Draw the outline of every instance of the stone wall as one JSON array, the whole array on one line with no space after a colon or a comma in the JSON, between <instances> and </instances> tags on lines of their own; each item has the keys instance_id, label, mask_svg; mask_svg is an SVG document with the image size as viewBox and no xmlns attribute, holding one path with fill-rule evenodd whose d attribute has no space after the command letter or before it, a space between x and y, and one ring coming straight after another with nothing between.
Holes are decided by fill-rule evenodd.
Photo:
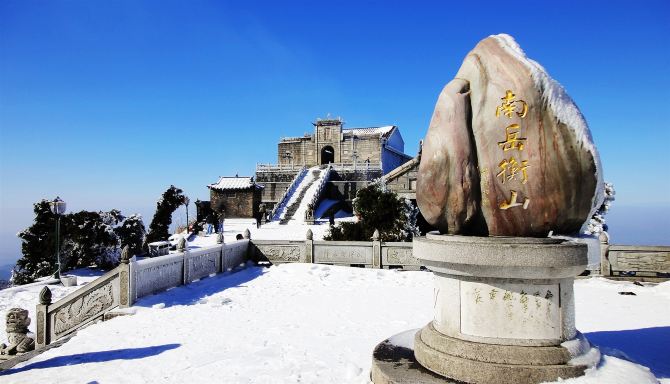
<instances>
[{"instance_id":1,"label":"stone wall","mask_svg":"<svg viewBox=\"0 0 670 384\"><path fill-rule=\"evenodd\" d=\"M400 197L412 200L416 200L416 188L419 162L419 158L415 158L402 165L385 176L387 188L395 193Z\"/></svg>"},{"instance_id":2,"label":"stone wall","mask_svg":"<svg viewBox=\"0 0 670 384\"><path fill-rule=\"evenodd\" d=\"M259 184L264 186L261 197L261 202L266 203L266 207L270 209L280 200L288 187L289 187L301 168L285 170L279 170L268 172L256 170L256 182Z\"/></svg>"},{"instance_id":3,"label":"stone wall","mask_svg":"<svg viewBox=\"0 0 670 384\"><path fill-rule=\"evenodd\" d=\"M371 163L380 163L383 143L379 136L373 135L368 136L346 137L342 131L342 123L336 120L330 122L324 121L318 122L313 135L307 135L300 137L282 139L278 144L277 161L279 165L296 167L305 166L309 167L324 164L326 160L322 159L322 150L326 147L332 147L334 157L332 162L349 164L358 163L361 167L368 158Z\"/></svg>"}]
</instances>

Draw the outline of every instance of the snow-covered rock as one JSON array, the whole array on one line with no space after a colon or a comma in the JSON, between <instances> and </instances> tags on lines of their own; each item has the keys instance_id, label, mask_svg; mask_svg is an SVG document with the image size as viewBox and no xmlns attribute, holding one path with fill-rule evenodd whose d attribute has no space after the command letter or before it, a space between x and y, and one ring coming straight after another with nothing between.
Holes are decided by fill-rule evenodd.
<instances>
[{"instance_id":1,"label":"snow-covered rock","mask_svg":"<svg viewBox=\"0 0 670 384\"><path fill-rule=\"evenodd\" d=\"M417 201L425 218L444 233L472 235L545 236L551 231L557 234L576 234L602 203L603 182L600 161L586 122L578 108L563 88L536 62L527 58L513 38L507 35L495 35L482 40L467 56L455 77L440 94L424 143L418 178Z\"/></svg>"}]
</instances>

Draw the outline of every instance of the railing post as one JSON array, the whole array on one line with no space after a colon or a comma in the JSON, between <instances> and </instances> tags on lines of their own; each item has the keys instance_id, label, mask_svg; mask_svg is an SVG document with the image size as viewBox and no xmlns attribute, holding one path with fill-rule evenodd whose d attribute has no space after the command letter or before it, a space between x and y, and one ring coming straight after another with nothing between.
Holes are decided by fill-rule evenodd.
<instances>
[{"instance_id":1,"label":"railing post","mask_svg":"<svg viewBox=\"0 0 670 384\"><path fill-rule=\"evenodd\" d=\"M382 259L381 245L381 241L379 232L376 228L372 236L373 254L373 268L382 268L381 257Z\"/></svg>"},{"instance_id":2,"label":"railing post","mask_svg":"<svg viewBox=\"0 0 670 384\"><path fill-rule=\"evenodd\" d=\"M305 246L305 262L308 263L313 263L314 261L313 254L314 246L313 237L313 233L310 228L309 230L308 228L306 235Z\"/></svg>"},{"instance_id":3,"label":"railing post","mask_svg":"<svg viewBox=\"0 0 670 384\"><path fill-rule=\"evenodd\" d=\"M183 262L183 279L182 284L185 285L189 283L189 268L188 251L186 241L183 237L178 241L177 250L178 252L182 252Z\"/></svg>"},{"instance_id":4,"label":"railing post","mask_svg":"<svg viewBox=\"0 0 670 384\"><path fill-rule=\"evenodd\" d=\"M611 276L611 266L609 260L609 235L604 231L599 234L600 248L600 256L601 254L600 263L600 270L602 276Z\"/></svg>"},{"instance_id":5,"label":"railing post","mask_svg":"<svg viewBox=\"0 0 670 384\"><path fill-rule=\"evenodd\" d=\"M243 233L243 238L248 240L246 254L246 258L245 262L249 260L252 260L252 256L256 256L251 252L254 252L253 246L251 240L251 235L249 230L247 227Z\"/></svg>"},{"instance_id":6,"label":"railing post","mask_svg":"<svg viewBox=\"0 0 670 384\"><path fill-rule=\"evenodd\" d=\"M126 245L121 252L120 263L118 267L119 273L119 290L120 294L119 301L119 308L127 308L133 305L130 284L130 262L129 247L130 246Z\"/></svg>"},{"instance_id":7,"label":"railing post","mask_svg":"<svg viewBox=\"0 0 670 384\"><path fill-rule=\"evenodd\" d=\"M226 271L225 264L225 242L224 238L223 233L219 233L217 236L217 243L221 245L220 252L219 261L219 265L217 269L217 273L225 272Z\"/></svg>"},{"instance_id":8,"label":"railing post","mask_svg":"<svg viewBox=\"0 0 670 384\"><path fill-rule=\"evenodd\" d=\"M41 291L39 295L39 303L36 307L36 349L40 349L46 347L46 345L50 344L50 332L49 315L48 310L51 303L52 294L49 288L46 285Z\"/></svg>"}]
</instances>

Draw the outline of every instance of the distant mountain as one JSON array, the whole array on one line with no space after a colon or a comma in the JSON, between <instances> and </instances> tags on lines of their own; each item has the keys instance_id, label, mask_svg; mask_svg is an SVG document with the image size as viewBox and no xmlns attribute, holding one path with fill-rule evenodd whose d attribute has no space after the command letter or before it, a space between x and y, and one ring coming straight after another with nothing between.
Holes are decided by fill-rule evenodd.
<instances>
[{"instance_id":1,"label":"distant mountain","mask_svg":"<svg viewBox=\"0 0 670 384\"><path fill-rule=\"evenodd\" d=\"M1 266L0 267L0 280L9 280L11 276L11 272L14 268L14 264L9 264Z\"/></svg>"}]
</instances>

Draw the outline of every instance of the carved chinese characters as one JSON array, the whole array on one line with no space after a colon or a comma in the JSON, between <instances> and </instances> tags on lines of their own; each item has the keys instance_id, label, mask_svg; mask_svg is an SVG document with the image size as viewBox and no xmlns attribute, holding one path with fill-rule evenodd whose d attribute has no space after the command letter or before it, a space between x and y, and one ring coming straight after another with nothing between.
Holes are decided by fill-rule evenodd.
<instances>
[{"instance_id":1,"label":"carved chinese characters","mask_svg":"<svg viewBox=\"0 0 670 384\"><path fill-rule=\"evenodd\" d=\"M505 34L485 38L468 54L454 80L446 85L439 97L424 142L417 187L417 202L426 220L445 234L545 237L549 233L575 234L599 204L602 181L599 159L584 118L563 88L550 77L539 64L527 58L512 38Z\"/></svg>"},{"instance_id":2,"label":"carved chinese characters","mask_svg":"<svg viewBox=\"0 0 670 384\"><path fill-rule=\"evenodd\" d=\"M461 332L465 334L487 337L500 337L504 338L527 337L541 339L553 339L560 338L560 320L557 285L544 285L526 286L522 284L503 284L492 286L476 282L461 282L461 303L463 310L461 322ZM545 324L553 325L548 327L540 326Z\"/></svg>"},{"instance_id":3,"label":"carved chinese characters","mask_svg":"<svg viewBox=\"0 0 670 384\"><path fill-rule=\"evenodd\" d=\"M505 129L505 139L497 143L503 152L516 152L502 159L498 165L499 171L496 176L500 178L500 183L519 181L522 184L526 184L528 180L527 168L529 167L527 160L517 160L517 158L521 159L522 152L527 138L521 136L521 125L516 123L511 123ZM496 107L495 116L499 117L501 113L505 116L510 119L515 115L522 119L525 118L528 111L528 106L526 102L522 100L515 100L515 95L511 90L507 90L502 100L502 104ZM517 201L519 192L516 190L511 190L509 200L505 199L498 204L499 208L504 210L516 207L522 207L527 210L531 198L524 197L523 202Z\"/></svg>"}]
</instances>

